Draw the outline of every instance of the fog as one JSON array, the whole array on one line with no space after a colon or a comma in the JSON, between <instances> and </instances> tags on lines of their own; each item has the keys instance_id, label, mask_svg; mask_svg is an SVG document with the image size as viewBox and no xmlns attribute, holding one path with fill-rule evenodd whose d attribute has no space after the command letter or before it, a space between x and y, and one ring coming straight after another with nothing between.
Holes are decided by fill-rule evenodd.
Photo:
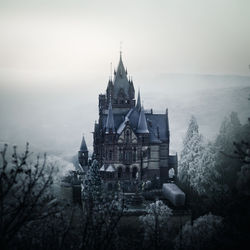
<instances>
[{"instance_id":1,"label":"fog","mask_svg":"<svg viewBox=\"0 0 250 250\"><path fill-rule=\"evenodd\" d=\"M190 114L197 116L201 131L207 139L212 139L216 136L222 119L232 111L237 111L242 123L246 122L249 106L247 99L250 89L249 65L250 51L250 34L249 30L250 16L250 1L195 1L125 1L66 1L10 0L0 2L0 136L0 142L22 145L29 141L34 151L44 151L65 157L75 154L79 147L83 132L88 145L92 151L92 134L94 121L98 119L98 94L105 92L112 62L112 71L118 65L119 51L122 50L124 63L133 79L136 91L140 87L145 109L153 108L156 112L164 112L168 107L169 113L172 152L180 151L182 138L185 132Z\"/></svg>"},{"instance_id":2,"label":"fog","mask_svg":"<svg viewBox=\"0 0 250 250\"><path fill-rule=\"evenodd\" d=\"M61 89L52 87L48 88L41 85L36 88L13 88L6 86L2 89L0 97L1 126L0 135L1 141L7 142L11 144L15 144L24 145L26 141L30 142L34 150L66 156L76 154L80 144L83 132L90 150L92 149L92 134L94 123L98 118L98 94L105 91L107 83L107 79L98 79L93 77L92 81L83 78L83 82L72 81L68 88ZM169 111L169 115L171 139L171 151L180 151L182 143L182 137L184 136L190 116L193 114L197 117L201 131L207 139L213 139L218 132L221 123L224 117L232 111L238 112L241 122L246 123L249 112L249 102L247 99L250 92L250 77L229 76L187 75L178 75L172 74L151 76L138 74L135 78L134 82L136 90L140 86L143 103L146 109L154 108L154 112L165 112L167 107Z\"/></svg>"}]
</instances>

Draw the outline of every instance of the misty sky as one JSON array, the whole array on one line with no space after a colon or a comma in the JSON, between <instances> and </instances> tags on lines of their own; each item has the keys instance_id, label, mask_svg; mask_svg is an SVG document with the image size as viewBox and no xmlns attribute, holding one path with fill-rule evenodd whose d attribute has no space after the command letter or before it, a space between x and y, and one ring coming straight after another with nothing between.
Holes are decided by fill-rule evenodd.
<instances>
[{"instance_id":1,"label":"misty sky","mask_svg":"<svg viewBox=\"0 0 250 250\"><path fill-rule=\"evenodd\" d=\"M0 0L0 99L1 125L0 141L18 138L18 142L31 140L40 134L46 141L46 135L54 133L54 137L48 142L66 145L69 138L78 138L78 134L86 133L87 141L91 143L91 132L94 120L97 119L97 98L99 93L104 92L110 72L110 63L117 67L121 40L124 62L130 74L132 74L136 89L140 86L146 97L149 92L153 101L161 90L162 84L157 89L157 82L164 82L165 76L169 74L193 75L197 74L216 75L234 75L249 76L250 52L250 0L244 0L159 0L155 1L143 0L132 1L58 0ZM182 85L172 84L168 77L167 95L163 102L154 108L169 106L170 96L182 94L184 96L210 86L210 82L196 80ZM79 142L75 139L68 147L77 147ZM47 148L40 140L33 141ZM155 104L150 99L148 105ZM245 81L244 86L249 85ZM147 99L145 105L147 109Z\"/></svg>"}]
</instances>

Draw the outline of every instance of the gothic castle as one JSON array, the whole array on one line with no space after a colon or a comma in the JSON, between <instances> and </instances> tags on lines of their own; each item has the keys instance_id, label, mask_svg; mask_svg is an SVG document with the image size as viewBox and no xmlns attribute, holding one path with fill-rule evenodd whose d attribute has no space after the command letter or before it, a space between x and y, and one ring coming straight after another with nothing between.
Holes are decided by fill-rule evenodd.
<instances>
[{"instance_id":1,"label":"gothic castle","mask_svg":"<svg viewBox=\"0 0 250 250\"><path fill-rule=\"evenodd\" d=\"M163 114L155 114L152 109L149 111L144 110L141 101L140 92L138 92L138 97L135 101L135 92L133 82L127 75L127 71L124 67L121 54L119 62L116 72L114 70L114 78L110 79L106 90L106 94L99 94L99 118L98 123L95 123L93 136L94 144L93 158L97 159L99 163L101 175L109 188L118 181L129 184L136 180L147 180L158 179L161 183L166 182L172 177L177 175L177 155L169 155L169 145L170 137L168 115L168 110ZM88 150L83 137L79 153L79 164L84 170L88 163Z\"/></svg>"}]
</instances>

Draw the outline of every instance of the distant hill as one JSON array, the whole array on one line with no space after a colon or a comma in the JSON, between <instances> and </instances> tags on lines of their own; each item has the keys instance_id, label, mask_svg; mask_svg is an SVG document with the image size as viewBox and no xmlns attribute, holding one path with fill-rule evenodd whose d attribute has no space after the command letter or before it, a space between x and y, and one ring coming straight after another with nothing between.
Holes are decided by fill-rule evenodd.
<instances>
[{"instance_id":1,"label":"distant hill","mask_svg":"<svg viewBox=\"0 0 250 250\"><path fill-rule=\"evenodd\" d=\"M70 83L63 89L52 88L48 89L37 90L35 85L27 90L10 87L5 82L5 88L1 88L0 95L0 112L1 116L0 131L0 143L6 142L24 145L26 141L30 142L35 151L48 152L55 155L65 156L68 158L76 153L80 145L82 133L84 133L91 152L92 149L92 134L94 123L98 116L98 94L105 91L106 87L106 83L84 81L83 79L81 84L77 83ZM250 103L247 99L250 93L250 77L246 76L191 75L172 74L150 75L141 74L139 73L134 81L136 90L140 86L143 103L145 108L153 108L155 112L164 112L167 107L169 112L171 140L171 150L180 152L182 144L182 139L187 128L189 118L193 113L197 118L200 128L204 136L209 139L213 139L218 132L221 123L224 117L232 111L238 112L241 122L245 123L250 112ZM101 89L96 91L99 85Z\"/></svg>"}]
</instances>

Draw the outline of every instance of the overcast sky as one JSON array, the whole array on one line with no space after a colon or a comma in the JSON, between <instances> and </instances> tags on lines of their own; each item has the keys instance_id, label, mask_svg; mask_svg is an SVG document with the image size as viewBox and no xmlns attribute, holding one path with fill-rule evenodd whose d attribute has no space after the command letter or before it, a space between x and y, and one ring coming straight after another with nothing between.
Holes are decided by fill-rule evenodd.
<instances>
[{"instance_id":1,"label":"overcast sky","mask_svg":"<svg viewBox=\"0 0 250 250\"><path fill-rule=\"evenodd\" d=\"M143 94L144 84L148 83L147 89L153 88L151 98L157 98L157 79L164 79L164 74L205 74L228 75L242 75L249 76L250 52L250 0L148 0L108 0L102 1L86 0L0 0L0 67L1 115L5 118L11 116L10 120L4 123L7 129L9 123L13 127L18 126L16 115L24 102L22 114L28 113L22 121L23 127L31 125L23 123L26 118L36 111L38 117L42 117L51 106L50 117L58 116L57 122L65 126L65 118L62 112L71 112L69 106L65 107L65 103L71 103L75 99L80 100L81 96L85 99L84 108L82 103L74 103L80 110L84 110L88 104L96 107L93 110L97 119L97 97L100 92L104 92L110 72L110 62L115 68L118 64L120 45L121 40L124 62L133 77L136 89L140 86ZM172 89L174 93L194 90L187 84L181 88L170 82L167 90ZM93 120L81 120L87 113L82 111L78 121L89 125L88 133L92 130ZM60 114L51 111L56 106L61 107ZM9 102L14 102L10 107ZM90 143L90 134L88 139Z\"/></svg>"},{"instance_id":2,"label":"overcast sky","mask_svg":"<svg viewBox=\"0 0 250 250\"><path fill-rule=\"evenodd\" d=\"M238 74L236 75L249 75L250 53L250 0L156 0L129 0L125 1L113 0L102 1L86 0L0 0L0 7L0 66L1 70L22 71L37 74L65 74L69 75L84 74L105 74L109 73L110 62L117 62L120 41L123 42L122 50L129 66L134 72L145 71L172 73Z\"/></svg>"}]
</instances>

